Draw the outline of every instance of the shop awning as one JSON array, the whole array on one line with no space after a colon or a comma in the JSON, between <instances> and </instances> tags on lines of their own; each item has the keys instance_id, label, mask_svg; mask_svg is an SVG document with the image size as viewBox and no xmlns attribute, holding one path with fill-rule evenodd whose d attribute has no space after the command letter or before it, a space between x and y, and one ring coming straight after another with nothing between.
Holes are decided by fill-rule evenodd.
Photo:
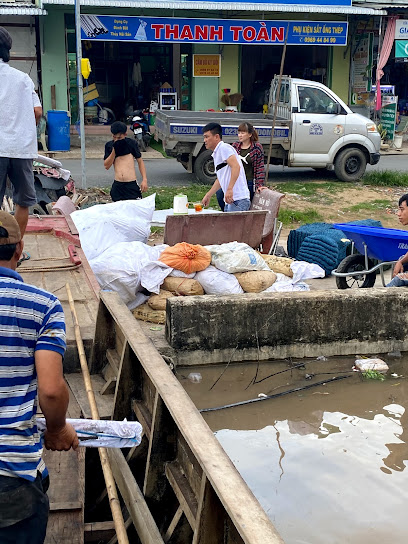
<instances>
[{"instance_id":1,"label":"shop awning","mask_svg":"<svg viewBox=\"0 0 408 544\"><path fill-rule=\"evenodd\" d=\"M81 6L105 7L126 8L148 8L173 9L215 10L275 12L296 13L311 13L334 14L357 15L385 15L388 13L382 9L378 9L356 6L339 6L317 5L285 4L233 2L222 1L222 2L179 1L175 2L159 0L80 0ZM43 4L74 5L75 0L43 0Z\"/></svg>"},{"instance_id":2,"label":"shop awning","mask_svg":"<svg viewBox=\"0 0 408 544\"><path fill-rule=\"evenodd\" d=\"M47 15L47 10L28 4L21 4L13 3L1 4L0 2L0 15L15 15L19 16L36 15Z\"/></svg>"}]
</instances>

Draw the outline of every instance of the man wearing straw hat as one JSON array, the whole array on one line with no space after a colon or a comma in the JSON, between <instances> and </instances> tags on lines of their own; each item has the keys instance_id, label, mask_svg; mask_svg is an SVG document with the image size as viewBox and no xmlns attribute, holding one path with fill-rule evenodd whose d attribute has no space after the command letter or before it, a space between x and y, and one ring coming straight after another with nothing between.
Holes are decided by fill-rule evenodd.
<instances>
[{"instance_id":1,"label":"man wearing straw hat","mask_svg":"<svg viewBox=\"0 0 408 544\"><path fill-rule=\"evenodd\" d=\"M65 420L68 403L68 390L63 377L62 360L65 350L65 327L63 310L59 301L54 295L36 287L24 283L21 277L15 270L23 249L20 228L14 217L0 210L0 540L1 544L42 544L45 538L49 507L46 491L48 487L48 473L42 458L42 444L36 423L37 402L46 420L47 430L44 435L44 444L47 449L62 451L78 447L78 439L75 431Z\"/></svg>"},{"instance_id":2,"label":"man wearing straw hat","mask_svg":"<svg viewBox=\"0 0 408 544\"><path fill-rule=\"evenodd\" d=\"M29 207L37 203L34 186L33 161L38 155L36 124L40 120L42 113L42 107L34 88L34 83L28 75L8 65L12 43L12 38L4 27L0 27L0 167L0 207L2 203L6 188L7 176L13 186L13 198L15 205L15 216L23 237L28 220Z\"/></svg>"}]
</instances>

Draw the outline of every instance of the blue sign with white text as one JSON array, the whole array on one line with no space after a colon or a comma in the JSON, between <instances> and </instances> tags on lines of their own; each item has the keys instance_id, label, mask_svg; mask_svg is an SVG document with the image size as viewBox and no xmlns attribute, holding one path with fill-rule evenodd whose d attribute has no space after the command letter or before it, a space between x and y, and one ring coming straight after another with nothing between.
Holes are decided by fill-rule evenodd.
<instances>
[{"instance_id":1,"label":"blue sign with white text","mask_svg":"<svg viewBox=\"0 0 408 544\"><path fill-rule=\"evenodd\" d=\"M287 45L310 45L343 46L347 44L348 22L310 21L277 21L197 19L146 17L128 17L104 15L88 15L81 15L81 40L153 42L162 43L213 43L226 44L283 45L287 33Z\"/></svg>"}]
</instances>

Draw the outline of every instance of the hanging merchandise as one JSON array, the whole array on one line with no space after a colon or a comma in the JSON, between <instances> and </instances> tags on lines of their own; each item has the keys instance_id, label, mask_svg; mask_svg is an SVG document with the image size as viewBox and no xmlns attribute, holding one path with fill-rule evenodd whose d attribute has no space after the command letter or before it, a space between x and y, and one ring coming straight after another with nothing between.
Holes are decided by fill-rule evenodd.
<instances>
[{"instance_id":1,"label":"hanging merchandise","mask_svg":"<svg viewBox=\"0 0 408 544\"><path fill-rule=\"evenodd\" d=\"M88 58L82 58L81 61L81 72L84 79L87 80L92 70L91 71L91 66L90 62Z\"/></svg>"}]
</instances>

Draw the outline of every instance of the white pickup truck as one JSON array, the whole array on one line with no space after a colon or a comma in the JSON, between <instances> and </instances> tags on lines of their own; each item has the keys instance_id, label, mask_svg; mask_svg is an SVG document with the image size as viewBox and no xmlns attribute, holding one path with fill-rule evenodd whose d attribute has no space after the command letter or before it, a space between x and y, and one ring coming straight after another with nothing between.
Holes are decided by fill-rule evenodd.
<instances>
[{"instance_id":1,"label":"white pickup truck","mask_svg":"<svg viewBox=\"0 0 408 544\"><path fill-rule=\"evenodd\" d=\"M374 123L369 119L352 111L335 93L321 83L284 76L281 81L279 97L276 97L278 86L278 77L272 80L267 114L184 111L157 111L155 139L162 140L164 150L169 156L176 157L189 172L193 172L201 183L212 183L216 177L211 152L204 148L202 130L203 126L212 121L217 122L223 127L223 139L227 142L237 141L237 127L244 121L251 122L256 128L266 157L269 149L275 104L278 99L271 158L271 164L282 164L292 167L310 167L317 170L334 169L336 177L342 181L356 181L364 175L367 163L376 165L380 158L380 136Z\"/></svg>"}]
</instances>

